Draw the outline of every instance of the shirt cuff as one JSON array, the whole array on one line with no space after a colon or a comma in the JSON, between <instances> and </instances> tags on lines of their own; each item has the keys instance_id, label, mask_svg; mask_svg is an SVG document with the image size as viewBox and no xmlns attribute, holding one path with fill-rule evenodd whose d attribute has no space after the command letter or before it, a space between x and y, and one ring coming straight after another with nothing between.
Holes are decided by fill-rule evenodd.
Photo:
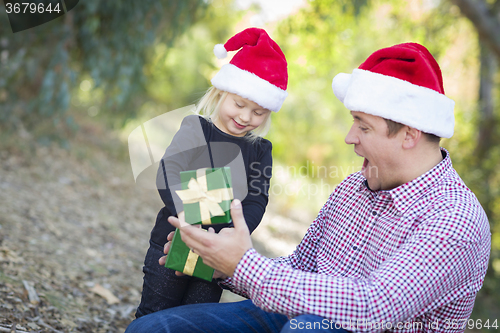
<instances>
[{"instance_id":1,"label":"shirt cuff","mask_svg":"<svg viewBox=\"0 0 500 333\"><path fill-rule=\"evenodd\" d=\"M264 280L273 267L273 260L260 255L254 248L250 248L244 255L239 262L233 274L232 281L233 286L238 290L245 291L251 299L257 296Z\"/></svg>"}]
</instances>

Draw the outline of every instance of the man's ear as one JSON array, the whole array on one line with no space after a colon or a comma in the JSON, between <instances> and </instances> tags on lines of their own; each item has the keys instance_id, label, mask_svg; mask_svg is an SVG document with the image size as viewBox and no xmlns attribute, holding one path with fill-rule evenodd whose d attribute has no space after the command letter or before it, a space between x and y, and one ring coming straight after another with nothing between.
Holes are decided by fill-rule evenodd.
<instances>
[{"instance_id":1,"label":"man's ear","mask_svg":"<svg viewBox=\"0 0 500 333\"><path fill-rule=\"evenodd\" d=\"M416 146L418 142L422 139L422 133L421 131L414 128L412 127L406 126L403 130L404 134L403 147L405 149L410 149Z\"/></svg>"}]
</instances>

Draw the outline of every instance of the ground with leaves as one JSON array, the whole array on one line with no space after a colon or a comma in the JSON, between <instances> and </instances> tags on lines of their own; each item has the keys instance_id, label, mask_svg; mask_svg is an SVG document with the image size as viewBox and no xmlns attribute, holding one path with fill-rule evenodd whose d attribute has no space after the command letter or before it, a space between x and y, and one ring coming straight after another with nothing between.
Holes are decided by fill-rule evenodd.
<instances>
[{"instance_id":1,"label":"ground with leaves","mask_svg":"<svg viewBox=\"0 0 500 333\"><path fill-rule=\"evenodd\" d=\"M125 145L112 134L93 124L83 125L69 143L69 148L63 149L56 145L50 147L31 144L34 140L29 133L22 131L11 137L0 152L0 332L122 332L134 317L135 309L139 302L142 283L142 263L148 243L148 236L161 203L157 192L140 188L134 183ZM274 213L271 204L262 223L253 236L255 247L262 253L272 256L289 253L303 236L311 217L295 211L295 220ZM238 296L225 291L222 301L238 300Z\"/></svg>"}]
</instances>

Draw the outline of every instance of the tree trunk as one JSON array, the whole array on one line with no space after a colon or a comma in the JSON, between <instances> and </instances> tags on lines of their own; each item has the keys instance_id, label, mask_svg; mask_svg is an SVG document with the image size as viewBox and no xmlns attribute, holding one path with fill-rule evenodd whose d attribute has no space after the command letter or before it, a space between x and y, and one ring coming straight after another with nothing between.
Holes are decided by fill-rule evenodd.
<instances>
[{"instance_id":1,"label":"tree trunk","mask_svg":"<svg viewBox=\"0 0 500 333\"><path fill-rule=\"evenodd\" d=\"M497 72L497 60L494 54L490 51L489 47L480 41L480 76L479 97L478 104L479 108L478 131L478 140L476 150L477 157L480 161L487 157L489 151L495 144L495 136L496 120L494 114L495 107L494 90L495 85L494 82L495 75Z\"/></svg>"},{"instance_id":2,"label":"tree trunk","mask_svg":"<svg viewBox=\"0 0 500 333\"><path fill-rule=\"evenodd\" d=\"M490 186L491 180L497 173L495 164L491 162L491 153L493 149L497 145L499 138L495 131L497 122L495 112L495 97L494 99L495 84L494 79L497 72L497 59L486 44L480 41L480 80L478 106L477 135L477 142L472 165L475 165L475 169L481 170L479 179L480 189L477 195L490 221L494 218L492 209L492 205L495 200L495 195Z\"/></svg>"},{"instance_id":3,"label":"tree trunk","mask_svg":"<svg viewBox=\"0 0 500 333\"><path fill-rule=\"evenodd\" d=\"M499 1L497 0L495 4L490 7L486 1L468 0L452 0L460 9L463 15L471 21L475 27L481 40L490 47L491 51L495 54L498 59L500 59L500 20L497 15L498 13Z\"/></svg>"}]
</instances>

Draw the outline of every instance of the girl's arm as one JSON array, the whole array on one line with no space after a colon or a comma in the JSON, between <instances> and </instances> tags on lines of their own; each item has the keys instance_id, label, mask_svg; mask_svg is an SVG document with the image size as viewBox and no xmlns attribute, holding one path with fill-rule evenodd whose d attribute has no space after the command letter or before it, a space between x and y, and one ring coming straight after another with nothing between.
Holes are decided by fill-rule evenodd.
<instances>
[{"instance_id":1,"label":"girl's arm","mask_svg":"<svg viewBox=\"0 0 500 333\"><path fill-rule=\"evenodd\" d=\"M265 212L266 207L268 203L270 181L272 174L272 144L266 140L261 140L262 150L257 161L252 162L249 167L249 175L247 176L248 184L248 194L242 202L243 211L246 222L251 233L255 230L260 223Z\"/></svg>"}]
</instances>

